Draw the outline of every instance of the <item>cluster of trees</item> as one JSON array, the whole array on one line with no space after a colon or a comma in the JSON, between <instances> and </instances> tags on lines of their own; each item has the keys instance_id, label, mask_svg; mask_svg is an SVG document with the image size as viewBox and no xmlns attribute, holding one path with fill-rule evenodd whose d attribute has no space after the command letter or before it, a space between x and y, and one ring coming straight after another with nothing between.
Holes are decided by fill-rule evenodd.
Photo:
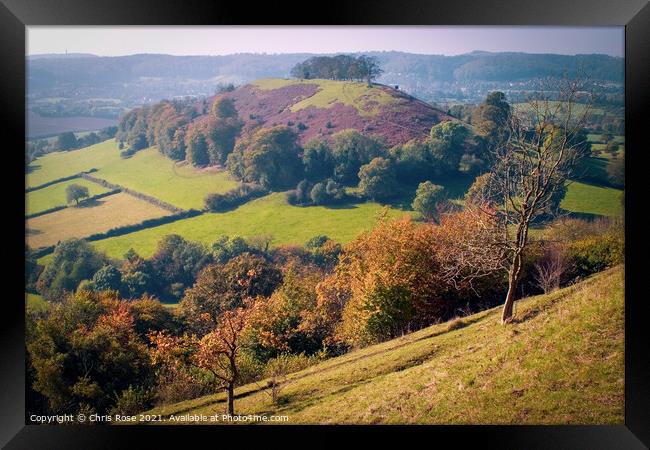
<instances>
[{"instance_id":1,"label":"cluster of trees","mask_svg":"<svg viewBox=\"0 0 650 450\"><path fill-rule=\"evenodd\" d=\"M356 57L349 55L338 55L333 57L327 56L318 56L310 58L294 66L291 70L291 76L302 79L314 79L314 78L352 81L353 80L365 80L370 87L373 80L382 74L383 72L376 58L363 55Z\"/></svg>"},{"instance_id":2,"label":"cluster of trees","mask_svg":"<svg viewBox=\"0 0 650 450\"><path fill-rule=\"evenodd\" d=\"M118 127L116 138L120 143L120 148L127 147L122 156L129 156L140 150L152 145L157 145L160 152L173 160L185 160L186 147L184 126L201 113L200 107L188 100L182 101L163 101L152 106L148 106L132 109L121 117Z\"/></svg>"},{"instance_id":3,"label":"cluster of trees","mask_svg":"<svg viewBox=\"0 0 650 450\"><path fill-rule=\"evenodd\" d=\"M238 117L237 111L232 100L228 98L219 97L213 103L210 114L202 120L194 122L187 127L186 134L186 159L195 166L200 167L208 165L223 165L235 146L235 142L241 131L243 124Z\"/></svg>"},{"instance_id":4,"label":"cluster of trees","mask_svg":"<svg viewBox=\"0 0 650 450\"><path fill-rule=\"evenodd\" d=\"M342 186L331 178L319 182L313 183L305 179L298 183L296 189L292 190L287 193L287 200L290 204L303 206L316 205L335 204L345 200L349 197Z\"/></svg>"},{"instance_id":5,"label":"cluster of trees","mask_svg":"<svg viewBox=\"0 0 650 450\"><path fill-rule=\"evenodd\" d=\"M198 167L209 165L223 164L232 150L243 125L239 119L232 100L219 95L212 104L209 112L206 100L199 102L187 100L163 101L152 106L147 106L131 110L120 119L116 136L122 148L128 146L123 152L123 156L127 157L148 146L156 145L162 154L174 160L186 160ZM193 120L200 115L206 115L199 120Z\"/></svg>"},{"instance_id":6,"label":"cluster of trees","mask_svg":"<svg viewBox=\"0 0 650 450\"><path fill-rule=\"evenodd\" d=\"M281 126L259 130L250 137L239 141L234 151L228 156L227 167L233 176L247 183L256 183L270 190L284 190L294 187L288 194L289 201L294 204L304 205L337 203L345 198L344 186L359 186L361 195L372 200L386 200L400 192L398 186L412 186L424 181L456 175L460 171L475 172L485 167L483 152L485 148L482 138L473 139L468 130L458 122L443 122L432 127L430 136L422 141L414 141L388 148L379 137L367 136L353 129L339 131L333 135L330 142L314 138L302 148L299 144L297 134L289 128ZM474 161L472 167L467 169L468 160Z\"/></svg>"}]
</instances>

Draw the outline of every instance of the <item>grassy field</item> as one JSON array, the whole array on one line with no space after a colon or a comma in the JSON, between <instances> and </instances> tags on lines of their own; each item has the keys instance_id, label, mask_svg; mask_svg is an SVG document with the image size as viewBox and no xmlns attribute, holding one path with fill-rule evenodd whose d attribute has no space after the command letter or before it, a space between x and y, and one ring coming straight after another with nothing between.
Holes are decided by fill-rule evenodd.
<instances>
[{"instance_id":1,"label":"grassy field","mask_svg":"<svg viewBox=\"0 0 650 450\"><path fill-rule=\"evenodd\" d=\"M602 143L602 134L588 134L587 137L588 141L592 142L593 143ZM613 138L613 142L620 144L624 144L625 142L625 137L622 135L614 135Z\"/></svg>"},{"instance_id":2,"label":"grassy field","mask_svg":"<svg viewBox=\"0 0 650 450\"><path fill-rule=\"evenodd\" d=\"M42 189L30 192L26 194L26 214L29 215L62 205L67 205L65 189L71 184L75 184L87 187L91 196L106 192L109 190L100 185L81 178L71 180L55 184Z\"/></svg>"},{"instance_id":3,"label":"grassy field","mask_svg":"<svg viewBox=\"0 0 650 450\"><path fill-rule=\"evenodd\" d=\"M237 186L237 182L224 171L217 172L213 169L197 170L188 165L179 166L172 160L160 154L157 149L152 147L138 152L133 156L125 160L119 159L103 166L94 176L152 196L183 209L202 209L204 205L204 199L207 194L224 192Z\"/></svg>"},{"instance_id":4,"label":"grassy field","mask_svg":"<svg viewBox=\"0 0 650 450\"><path fill-rule=\"evenodd\" d=\"M113 257L122 257L129 248L133 248L141 255L147 257L152 255L159 240L166 234L178 234L190 240L211 244L221 235L249 237L259 235L273 235L273 245L284 244L302 244L315 235L324 234L339 242L346 242L352 239L361 231L372 227L383 206L376 203L363 203L329 208L320 206L306 207L293 206L286 203L285 193L274 193L245 204L235 210L223 213L207 214L121 236L109 238L92 243L95 247ZM389 216L397 216L408 213L398 209L389 209Z\"/></svg>"},{"instance_id":5,"label":"grassy field","mask_svg":"<svg viewBox=\"0 0 650 450\"><path fill-rule=\"evenodd\" d=\"M53 180L65 177L94 168L98 169L108 164L121 161L119 150L115 141L111 139L82 149L65 152L59 152L51 153L37 159L29 165L30 171L26 177L28 187L36 186Z\"/></svg>"},{"instance_id":6,"label":"grassy field","mask_svg":"<svg viewBox=\"0 0 650 450\"><path fill-rule=\"evenodd\" d=\"M516 103L512 104L513 108L518 112L526 113L528 112L532 112L533 110L530 102L524 102L520 103ZM573 106L572 116L578 116L584 113L585 109L585 104L575 103ZM601 108L592 107L589 109L589 113L595 115L601 115L605 114L605 110ZM556 108L559 102L557 101L548 101L549 108L551 109L550 112L553 112L553 108ZM543 102L540 101L539 105L543 108Z\"/></svg>"},{"instance_id":7,"label":"grassy field","mask_svg":"<svg viewBox=\"0 0 650 450\"><path fill-rule=\"evenodd\" d=\"M612 216L617 216L623 214L622 199L621 201L623 191L615 188L599 186L575 181L570 183L565 197L561 203L561 207L565 210L577 213L593 215Z\"/></svg>"},{"instance_id":8,"label":"grassy field","mask_svg":"<svg viewBox=\"0 0 650 450\"><path fill-rule=\"evenodd\" d=\"M67 208L59 211L34 218L27 221L27 243L33 249L53 245L59 241L73 237L85 237L95 233L105 232L112 228L140 222L146 219L168 215L169 212L125 193L119 193L98 200L88 206Z\"/></svg>"},{"instance_id":9,"label":"grassy field","mask_svg":"<svg viewBox=\"0 0 650 450\"><path fill-rule=\"evenodd\" d=\"M369 88L366 83L358 82L347 82L343 83L339 81L319 79L309 80L291 80L272 78L255 81L253 84L259 88L267 90L277 89L294 84L316 84L320 88L315 94L292 105L290 109L294 112L311 106L319 108L328 108L335 102L355 107L360 115L374 115L380 110L380 106L400 101L379 88Z\"/></svg>"},{"instance_id":10,"label":"grassy field","mask_svg":"<svg viewBox=\"0 0 650 450\"><path fill-rule=\"evenodd\" d=\"M571 287L545 295L517 301L515 322L506 326L499 325L500 307L421 330L403 337L330 359L290 376L281 392L279 405L272 404L264 381L243 386L236 390L235 414L288 415L288 423L349 424L368 423L413 424L624 424L624 275L622 267L617 267ZM149 413L163 416L191 414L221 414L225 411L224 393L154 408Z\"/></svg>"}]
</instances>

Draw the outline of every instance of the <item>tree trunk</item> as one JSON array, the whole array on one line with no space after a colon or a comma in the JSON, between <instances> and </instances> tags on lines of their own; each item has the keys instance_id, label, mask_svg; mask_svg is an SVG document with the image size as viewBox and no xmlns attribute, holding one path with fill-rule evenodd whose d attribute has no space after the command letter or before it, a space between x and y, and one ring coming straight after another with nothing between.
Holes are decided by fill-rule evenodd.
<instances>
[{"instance_id":1,"label":"tree trunk","mask_svg":"<svg viewBox=\"0 0 650 450\"><path fill-rule=\"evenodd\" d=\"M501 323L504 324L511 322L513 315L513 309L516 291L518 284L521 266L521 255L518 251L514 256L511 269L509 273L509 286L502 313Z\"/></svg>"},{"instance_id":2,"label":"tree trunk","mask_svg":"<svg viewBox=\"0 0 650 450\"><path fill-rule=\"evenodd\" d=\"M234 383L229 383L227 387L227 397L228 401L227 414L230 415L234 415Z\"/></svg>"}]
</instances>

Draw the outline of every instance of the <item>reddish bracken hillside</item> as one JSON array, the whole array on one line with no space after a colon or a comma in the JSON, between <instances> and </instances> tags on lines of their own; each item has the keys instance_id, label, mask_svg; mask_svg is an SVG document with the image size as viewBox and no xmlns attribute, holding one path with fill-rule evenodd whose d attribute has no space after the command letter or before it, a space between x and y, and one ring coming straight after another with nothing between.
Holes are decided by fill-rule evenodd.
<instances>
[{"instance_id":1,"label":"reddish bracken hillside","mask_svg":"<svg viewBox=\"0 0 650 450\"><path fill-rule=\"evenodd\" d=\"M443 112L394 88L377 84L370 89L363 83L322 80L304 80L265 79L239 88L223 95L233 99L240 118L245 122L244 132L257 126L268 127L282 125L291 127L298 133L303 144L315 137L327 139L338 131L353 128L365 134L381 136L389 146L404 143L412 139L421 139L427 136L433 124L453 119Z\"/></svg>"}]
</instances>

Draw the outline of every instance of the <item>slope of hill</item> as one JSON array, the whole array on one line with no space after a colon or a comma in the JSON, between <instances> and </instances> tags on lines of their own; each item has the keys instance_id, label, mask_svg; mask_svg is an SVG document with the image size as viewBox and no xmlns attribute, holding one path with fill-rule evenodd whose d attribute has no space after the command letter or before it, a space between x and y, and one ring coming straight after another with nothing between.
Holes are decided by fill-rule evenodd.
<instances>
[{"instance_id":1,"label":"slope of hill","mask_svg":"<svg viewBox=\"0 0 650 450\"><path fill-rule=\"evenodd\" d=\"M264 381L247 385L236 390L235 410L236 414L287 415L289 423L540 424L623 424L624 418L624 268L620 266L548 295L533 297L517 302L515 323L504 327L499 324L499 307L421 330L403 337L330 359L288 377L277 407L272 404ZM148 412L161 415L165 421L175 416L223 414L225 406L223 393L156 408Z\"/></svg>"},{"instance_id":2,"label":"slope of hill","mask_svg":"<svg viewBox=\"0 0 650 450\"><path fill-rule=\"evenodd\" d=\"M271 78L260 80L244 86L223 95L234 100L239 115L249 127L261 124L265 127L280 125L289 125L298 131L302 144L315 137L326 138L339 131L352 128L367 134L382 136L389 145L408 142L410 139L426 137L433 125L453 118L445 113L396 89L382 85L368 87L365 83L327 80L296 80Z\"/></svg>"}]
</instances>

